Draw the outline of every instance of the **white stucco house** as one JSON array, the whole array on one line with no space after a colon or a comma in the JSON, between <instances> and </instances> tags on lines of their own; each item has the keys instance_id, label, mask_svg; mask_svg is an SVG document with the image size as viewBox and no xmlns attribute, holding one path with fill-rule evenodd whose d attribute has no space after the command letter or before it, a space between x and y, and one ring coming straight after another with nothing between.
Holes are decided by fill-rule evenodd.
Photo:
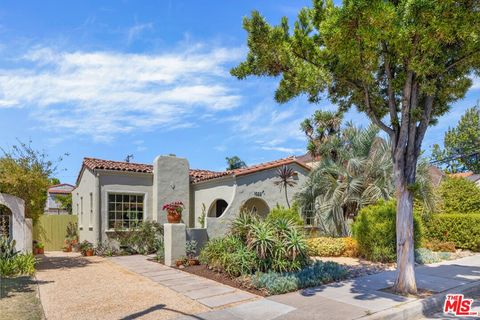
<instances>
[{"instance_id":1,"label":"white stucco house","mask_svg":"<svg viewBox=\"0 0 480 320\"><path fill-rule=\"evenodd\" d=\"M138 221L151 220L166 223L166 214L162 209L163 204L175 201L182 201L185 206L182 219L189 228L200 227L199 218L205 211L207 233L210 238L222 235L228 230L230 223L242 208L255 211L261 215L266 215L270 209L278 204L286 206L285 195L274 182L278 180L277 173L278 168L285 165L294 169L297 185L287 190L290 202L295 193L300 190L310 170L310 166L300 158L290 157L235 170L218 172L207 170L190 169L187 159L170 156L159 156L150 164L144 164L113 161L90 158L84 158L72 195L73 214L78 215L80 241L87 240L96 244L109 239L113 234L114 225L122 224L125 228Z\"/></svg>"},{"instance_id":2,"label":"white stucco house","mask_svg":"<svg viewBox=\"0 0 480 320\"><path fill-rule=\"evenodd\" d=\"M63 184L59 184L51 186L47 190L47 198L45 207L44 214L56 214L54 215L63 214L68 214L70 213L67 209L63 208L61 202L57 201L59 196L69 196L75 187L75 186L65 183L61 183Z\"/></svg>"}]
</instances>

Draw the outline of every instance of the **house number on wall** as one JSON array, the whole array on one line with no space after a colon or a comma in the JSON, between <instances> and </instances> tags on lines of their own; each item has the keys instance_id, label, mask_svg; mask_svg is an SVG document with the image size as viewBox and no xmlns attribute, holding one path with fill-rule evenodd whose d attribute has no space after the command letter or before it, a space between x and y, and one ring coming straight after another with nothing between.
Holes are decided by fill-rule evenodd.
<instances>
[{"instance_id":1,"label":"house number on wall","mask_svg":"<svg viewBox=\"0 0 480 320\"><path fill-rule=\"evenodd\" d=\"M254 191L254 196L258 197L262 197L265 193L264 191L259 192L261 191L256 191L255 193Z\"/></svg>"}]
</instances>

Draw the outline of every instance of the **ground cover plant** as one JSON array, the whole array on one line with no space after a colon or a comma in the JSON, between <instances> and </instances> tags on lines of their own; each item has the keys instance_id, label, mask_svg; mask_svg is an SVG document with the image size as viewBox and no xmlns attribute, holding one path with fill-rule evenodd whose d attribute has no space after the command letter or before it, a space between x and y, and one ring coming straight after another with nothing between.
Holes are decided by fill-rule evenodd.
<instances>
[{"instance_id":1,"label":"ground cover plant","mask_svg":"<svg viewBox=\"0 0 480 320\"><path fill-rule=\"evenodd\" d=\"M120 227L115 228L115 237L118 241L120 245L120 249L126 253L135 254L150 254L157 253L163 246L163 227L160 223L153 221L144 221L139 223L135 228L127 229Z\"/></svg>"},{"instance_id":2,"label":"ground cover plant","mask_svg":"<svg viewBox=\"0 0 480 320\"><path fill-rule=\"evenodd\" d=\"M311 238L307 240L308 252L309 256L334 257L344 256L349 257L356 257L358 254L358 245L356 240L350 237L333 238L331 237L318 237L316 238Z\"/></svg>"}]
</instances>

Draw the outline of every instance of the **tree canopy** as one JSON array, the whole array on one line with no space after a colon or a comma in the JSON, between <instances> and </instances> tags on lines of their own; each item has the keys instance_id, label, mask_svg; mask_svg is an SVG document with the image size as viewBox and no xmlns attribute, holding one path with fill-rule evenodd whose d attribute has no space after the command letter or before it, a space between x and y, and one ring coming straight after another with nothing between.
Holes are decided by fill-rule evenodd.
<instances>
[{"instance_id":1,"label":"tree canopy","mask_svg":"<svg viewBox=\"0 0 480 320\"><path fill-rule=\"evenodd\" d=\"M472 171L476 173L480 173L480 106L478 105L467 110L458 123L456 127L451 128L444 134L444 149L437 144L433 145L432 156L433 161L447 168L446 170L453 173L467 171Z\"/></svg>"},{"instance_id":2,"label":"tree canopy","mask_svg":"<svg viewBox=\"0 0 480 320\"><path fill-rule=\"evenodd\" d=\"M248 45L249 51L245 60L231 70L231 74L241 79L251 75L281 78L275 94L276 101L284 103L300 95L306 95L309 101L314 103L326 96L343 112L352 107L365 114L390 137L397 202L397 278L394 286L397 291L403 293L416 293L414 270L413 219L413 203L417 165L423 140L428 127L435 124L438 118L447 112L453 102L463 97L472 84L471 75L480 75L480 0L437 1L425 0L346 0L338 7L330 0L313 0L313 7L301 9L292 29L288 19L284 17L279 25L271 26L258 11L253 11L250 17L244 18L243 25L248 34Z\"/></svg>"},{"instance_id":3,"label":"tree canopy","mask_svg":"<svg viewBox=\"0 0 480 320\"><path fill-rule=\"evenodd\" d=\"M2 150L4 155L0 157L0 192L10 194L19 197L25 201L25 217L36 220L44 211L47 195L47 189L51 184L53 175L57 170L57 162L50 160L46 154L36 150L28 143L19 142L18 145L13 146L11 150Z\"/></svg>"},{"instance_id":4,"label":"tree canopy","mask_svg":"<svg viewBox=\"0 0 480 320\"><path fill-rule=\"evenodd\" d=\"M233 170L237 169L244 168L247 166L245 162L241 160L238 156L233 156L231 157L226 157L227 166L227 170Z\"/></svg>"}]
</instances>

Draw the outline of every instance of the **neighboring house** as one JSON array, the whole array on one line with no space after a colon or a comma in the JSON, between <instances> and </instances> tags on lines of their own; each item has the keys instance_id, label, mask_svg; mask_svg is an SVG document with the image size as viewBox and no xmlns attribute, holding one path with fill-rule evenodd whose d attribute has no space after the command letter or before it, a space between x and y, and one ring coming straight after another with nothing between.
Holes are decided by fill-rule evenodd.
<instances>
[{"instance_id":1,"label":"neighboring house","mask_svg":"<svg viewBox=\"0 0 480 320\"><path fill-rule=\"evenodd\" d=\"M449 174L450 177L460 177L465 178L473 182L478 186L480 187L480 174L471 172L473 171L466 171L468 172L463 172L459 173Z\"/></svg>"},{"instance_id":2,"label":"neighboring house","mask_svg":"<svg viewBox=\"0 0 480 320\"><path fill-rule=\"evenodd\" d=\"M61 214L69 214L68 210L62 208L62 204L57 200L59 196L63 196L70 195L75 186L68 184L59 184L51 186L47 190L47 199L44 214L52 214L56 215Z\"/></svg>"},{"instance_id":3,"label":"neighboring house","mask_svg":"<svg viewBox=\"0 0 480 320\"><path fill-rule=\"evenodd\" d=\"M236 170L218 172L207 170L190 169L188 160L171 156L159 156L154 161L153 165L112 161L90 158L84 158L73 194L73 214L78 215L80 241L87 240L94 243L103 242L113 235L115 226L121 225L128 228L138 221L151 220L166 223L166 214L162 209L163 204L175 201L182 201L186 207L181 218L188 227L200 227L199 219L205 206L206 224L207 232L210 238L223 235L228 229L231 222L242 208L254 211L263 216L267 215L271 208L278 204L286 206L285 193L273 182L278 181L277 172L278 168L285 165L295 169L296 186L288 188L288 196L291 203L294 194L300 190L311 168L294 157L286 158Z\"/></svg>"}]
</instances>

